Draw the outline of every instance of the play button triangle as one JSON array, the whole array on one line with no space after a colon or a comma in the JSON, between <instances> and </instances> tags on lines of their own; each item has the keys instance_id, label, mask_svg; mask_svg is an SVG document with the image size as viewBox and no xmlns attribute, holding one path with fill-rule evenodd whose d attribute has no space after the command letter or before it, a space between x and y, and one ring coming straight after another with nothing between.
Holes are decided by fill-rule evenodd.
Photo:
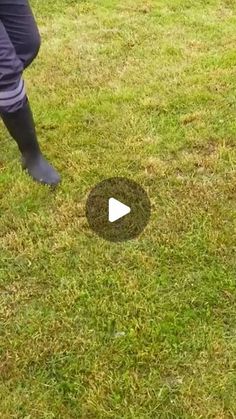
<instances>
[{"instance_id":1,"label":"play button triangle","mask_svg":"<svg viewBox=\"0 0 236 419\"><path fill-rule=\"evenodd\" d=\"M112 197L113 198L109 198L109 207L108 216L109 222L113 223L114 222L120 219L125 216L131 212L131 208L114 198Z\"/></svg>"}]
</instances>

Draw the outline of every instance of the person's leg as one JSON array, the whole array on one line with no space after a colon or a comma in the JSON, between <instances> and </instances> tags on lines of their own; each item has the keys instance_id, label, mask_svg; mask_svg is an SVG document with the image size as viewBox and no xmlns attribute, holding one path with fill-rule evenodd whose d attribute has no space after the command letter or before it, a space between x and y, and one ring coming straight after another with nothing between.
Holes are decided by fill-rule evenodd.
<instances>
[{"instance_id":1,"label":"person's leg","mask_svg":"<svg viewBox=\"0 0 236 419\"><path fill-rule=\"evenodd\" d=\"M37 54L39 47L38 42L35 42L35 25L30 12L29 6L3 5L0 4L0 115L6 127L11 135L17 143L22 155L23 166L34 179L39 182L51 185L59 184L60 179L58 173L49 165L42 155L37 139L34 122L29 102L24 89L24 83L22 77L23 70L33 59ZM32 36L29 35L32 29ZM23 35L27 32L27 36ZM27 44L27 39L30 40Z\"/></svg>"},{"instance_id":2,"label":"person's leg","mask_svg":"<svg viewBox=\"0 0 236 419\"><path fill-rule=\"evenodd\" d=\"M21 61L24 68L28 67L37 55L40 48L41 40L38 28L33 13L29 4L27 0L22 0L22 5L16 5L14 0L8 1L8 5L1 5L1 0L0 1L0 11L2 24L3 24L14 47L17 56Z\"/></svg>"},{"instance_id":3,"label":"person's leg","mask_svg":"<svg viewBox=\"0 0 236 419\"><path fill-rule=\"evenodd\" d=\"M26 96L23 78L22 77L23 68L23 64L16 54L14 47L11 42L8 34L1 20L1 10L2 6L0 6L0 112L14 112L23 106L26 101Z\"/></svg>"}]
</instances>

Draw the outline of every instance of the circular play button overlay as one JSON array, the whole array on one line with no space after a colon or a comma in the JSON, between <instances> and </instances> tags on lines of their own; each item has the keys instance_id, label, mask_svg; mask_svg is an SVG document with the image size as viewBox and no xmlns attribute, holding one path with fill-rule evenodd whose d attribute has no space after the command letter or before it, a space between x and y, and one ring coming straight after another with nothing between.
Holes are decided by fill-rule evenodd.
<instances>
[{"instance_id":1,"label":"circular play button overlay","mask_svg":"<svg viewBox=\"0 0 236 419\"><path fill-rule=\"evenodd\" d=\"M141 186L135 182L126 178L114 177L103 181L95 186L91 191L88 197L86 205L86 214L90 228L99 236L109 241L116 242L124 241L136 238L144 229L149 221L151 209L150 201L147 194Z\"/></svg>"}]
</instances>

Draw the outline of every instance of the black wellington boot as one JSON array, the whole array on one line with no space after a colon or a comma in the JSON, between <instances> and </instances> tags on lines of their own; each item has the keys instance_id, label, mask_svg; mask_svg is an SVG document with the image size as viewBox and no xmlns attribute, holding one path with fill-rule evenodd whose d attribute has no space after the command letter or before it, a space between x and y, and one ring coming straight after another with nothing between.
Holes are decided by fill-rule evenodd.
<instances>
[{"instance_id":1,"label":"black wellington boot","mask_svg":"<svg viewBox=\"0 0 236 419\"><path fill-rule=\"evenodd\" d=\"M27 101L23 107L17 111L12 113L1 113L1 116L4 123L10 134L16 142L22 155L22 163L23 169L26 169L31 177L35 180L46 185L56 186L60 181L60 176L50 164L46 161L41 152L36 133L34 121L29 102Z\"/></svg>"}]
</instances>

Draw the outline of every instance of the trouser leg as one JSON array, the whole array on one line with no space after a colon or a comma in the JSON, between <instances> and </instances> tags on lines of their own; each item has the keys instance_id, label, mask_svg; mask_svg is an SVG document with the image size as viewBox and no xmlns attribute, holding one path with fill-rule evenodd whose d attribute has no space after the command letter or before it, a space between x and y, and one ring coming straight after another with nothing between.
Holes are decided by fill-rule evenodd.
<instances>
[{"instance_id":1,"label":"trouser leg","mask_svg":"<svg viewBox=\"0 0 236 419\"><path fill-rule=\"evenodd\" d=\"M17 110L22 107L26 100L26 95L24 83L22 76L23 71L24 67L22 62L16 54L15 49L10 39L5 27L2 22L0 14L0 112L13 112Z\"/></svg>"},{"instance_id":2,"label":"trouser leg","mask_svg":"<svg viewBox=\"0 0 236 419\"><path fill-rule=\"evenodd\" d=\"M9 0L9 5L1 5L1 0L0 1L0 19L2 22L11 42L14 47L16 55L22 63L24 68L28 67L37 55L39 51L41 42L39 31L34 16L27 0L22 0L23 5L16 5L14 0Z\"/></svg>"}]
</instances>

